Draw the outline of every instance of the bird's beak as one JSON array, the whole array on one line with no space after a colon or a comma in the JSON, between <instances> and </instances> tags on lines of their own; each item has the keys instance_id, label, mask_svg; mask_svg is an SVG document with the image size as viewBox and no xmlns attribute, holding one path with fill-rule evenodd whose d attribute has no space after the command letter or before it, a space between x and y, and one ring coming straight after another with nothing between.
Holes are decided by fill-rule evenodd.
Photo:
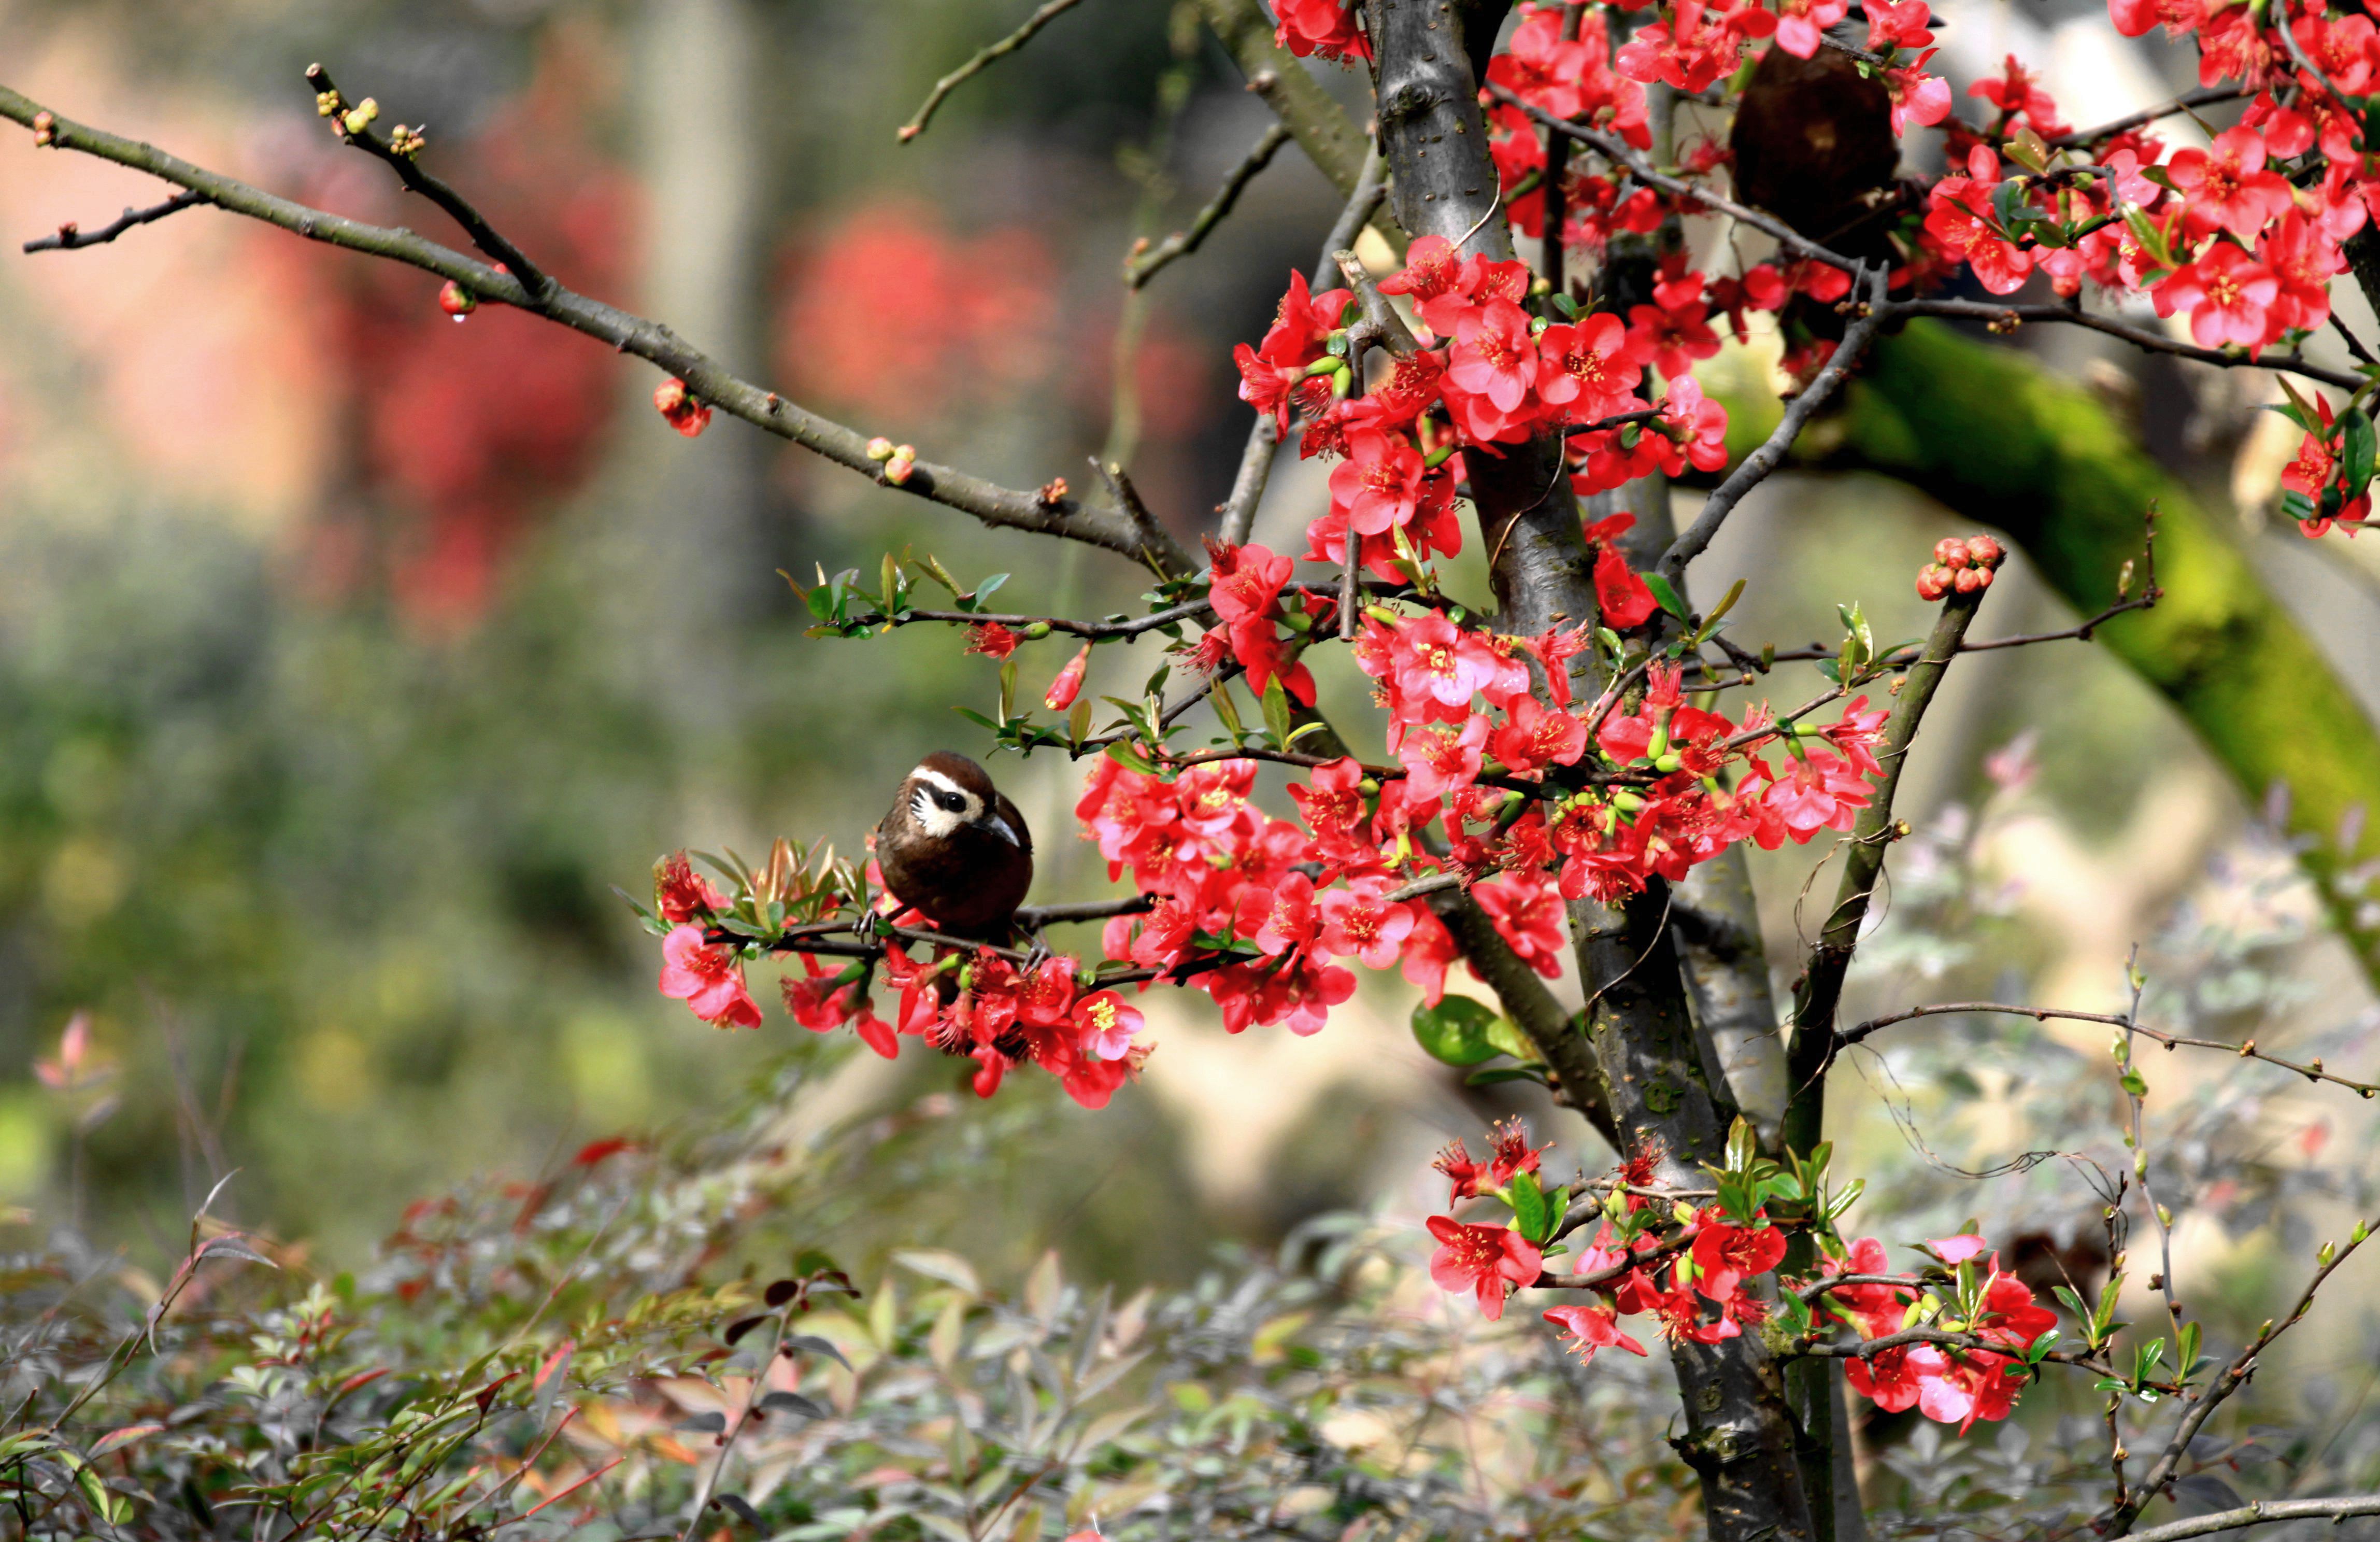
<instances>
[{"instance_id":1,"label":"bird's beak","mask_svg":"<svg viewBox=\"0 0 2380 1542\"><path fill-rule=\"evenodd\" d=\"M1012 845L1021 849L1021 842L1017 834L1002 816L994 814L979 821L982 825Z\"/></svg>"}]
</instances>

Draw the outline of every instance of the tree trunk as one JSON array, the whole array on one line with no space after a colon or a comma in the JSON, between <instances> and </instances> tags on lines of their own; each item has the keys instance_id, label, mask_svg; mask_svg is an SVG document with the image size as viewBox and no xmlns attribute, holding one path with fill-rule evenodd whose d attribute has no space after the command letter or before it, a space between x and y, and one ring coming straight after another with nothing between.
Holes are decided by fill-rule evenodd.
<instances>
[{"instance_id":1,"label":"tree trunk","mask_svg":"<svg viewBox=\"0 0 2380 1542\"><path fill-rule=\"evenodd\" d=\"M1726 1133L1698 1046L1669 925L1669 896L1657 887L1614 912L1586 903L1572 906L1572 926L1583 981L1591 998L1585 1031L1604 1098L1626 1156L1652 1158L1658 1182L1691 1187L1700 1162L1720 1160ZM1451 0L1367 0L1380 148L1392 172L1396 215L1412 236L1437 235L1494 261L1512 257L1478 103L1478 67L1506 6ZM1707 1531L1715 1542L1804 1542L1814 1535L1795 1459L1795 1431L1776 1365L1756 1331L1711 1346L1682 1344L1672 1353L1687 1431L1674 1442L1703 1480ZM1591 566L1558 442L1548 437L1496 455L1465 456L1503 632L1524 634L1596 616ZM1575 1059L1575 1043L1557 1047Z\"/></svg>"}]
</instances>

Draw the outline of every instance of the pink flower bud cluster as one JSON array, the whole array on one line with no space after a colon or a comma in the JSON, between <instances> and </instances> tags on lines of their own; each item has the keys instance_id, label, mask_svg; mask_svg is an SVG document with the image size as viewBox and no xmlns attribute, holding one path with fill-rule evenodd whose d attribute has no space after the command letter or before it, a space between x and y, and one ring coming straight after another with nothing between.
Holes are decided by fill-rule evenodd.
<instances>
[{"instance_id":1,"label":"pink flower bud cluster","mask_svg":"<svg viewBox=\"0 0 2380 1542\"><path fill-rule=\"evenodd\" d=\"M2006 553L1998 542L1988 535L1970 538L1944 538L1934 549L1934 560L1922 569L1915 582L1920 599L1932 602L1950 593L1972 594L1988 588Z\"/></svg>"}]
</instances>

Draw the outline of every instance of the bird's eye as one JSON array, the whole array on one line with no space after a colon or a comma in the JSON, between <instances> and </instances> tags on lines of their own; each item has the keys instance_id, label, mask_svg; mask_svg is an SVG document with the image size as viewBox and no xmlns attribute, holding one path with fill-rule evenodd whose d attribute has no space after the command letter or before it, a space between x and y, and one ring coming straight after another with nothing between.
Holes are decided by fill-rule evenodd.
<instances>
[{"instance_id":1,"label":"bird's eye","mask_svg":"<svg viewBox=\"0 0 2380 1542\"><path fill-rule=\"evenodd\" d=\"M961 811L965 807L965 799L961 795L954 793L943 793L939 795L938 801L944 809L954 812Z\"/></svg>"}]
</instances>

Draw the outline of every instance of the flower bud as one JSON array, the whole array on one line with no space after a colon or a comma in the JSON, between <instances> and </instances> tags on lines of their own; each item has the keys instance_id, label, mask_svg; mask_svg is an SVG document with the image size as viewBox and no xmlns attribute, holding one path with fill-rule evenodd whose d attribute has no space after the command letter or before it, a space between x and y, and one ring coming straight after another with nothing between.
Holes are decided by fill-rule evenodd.
<instances>
[{"instance_id":1,"label":"flower bud","mask_svg":"<svg viewBox=\"0 0 2380 1542\"><path fill-rule=\"evenodd\" d=\"M1087 643L1057 675L1045 694L1044 704L1050 710L1062 710L1071 707L1079 692L1092 648Z\"/></svg>"},{"instance_id":2,"label":"flower bud","mask_svg":"<svg viewBox=\"0 0 2380 1542\"><path fill-rule=\"evenodd\" d=\"M438 303L443 310L458 322L477 309L478 302L474 295L456 282L449 280L443 287L438 296Z\"/></svg>"},{"instance_id":3,"label":"flower bud","mask_svg":"<svg viewBox=\"0 0 2380 1542\"><path fill-rule=\"evenodd\" d=\"M1930 565L1921 570L1916 580L1916 591L1921 600L1930 602L1940 600L1948 591L1953 579L1950 570L1938 565Z\"/></svg>"},{"instance_id":4,"label":"flower bud","mask_svg":"<svg viewBox=\"0 0 2380 1542\"><path fill-rule=\"evenodd\" d=\"M1051 628L1048 622L1035 621L1022 629L1022 636L1026 638L1035 640L1050 636Z\"/></svg>"},{"instance_id":5,"label":"flower bud","mask_svg":"<svg viewBox=\"0 0 2380 1542\"><path fill-rule=\"evenodd\" d=\"M1934 550L1935 561L1954 570L1965 566L1969 559L1967 541L1960 538L1949 537L1938 541Z\"/></svg>"},{"instance_id":6,"label":"flower bud","mask_svg":"<svg viewBox=\"0 0 2380 1542\"><path fill-rule=\"evenodd\" d=\"M1984 586L1988 575L1979 570L1969 568L1961 568L1955 572L1954 586L1958 593L1964 594L1978 592Z\"/></svg>"},{"instance_id":7,"label":"flower bud","mask_svg":"<svg viewBox=\"0 0 2380 1542\"><path fill-rule=\"evenodd\" d=\"M1965 544L1968 560L1977 567L1995 568L2004 560L2005 552L1997 540L1987 535L1970 538Z\"/></svg>"},{"instance_id":8,"label":"flower bud","mask_svg":"<svg viewBox=\"0 0 2380 1542\"><path fill-rule=\"evenodd\" d=\"M698 436L707 426L711 415L711 409L690 394L685 381L671 376L656 388L653 398L656 408L677 431L688 438Z\"/></svg>"},{"instance_id":9,"label":"flower bud","mask_svg":"<svg viewBox=\"0 0 2380 1542\"><path fill-rule=\"evenodd\" d=\"M55 120L54 115L45 109L35 115L31 125L34 137L34 143L38 146L48 146L55 143Z\"/></svg>"},{"instance_id":10,"label":"flower bud","mask_svg":"<svg viewBox=\"0 0 2380 1542\"><path fill-rule=\"evenodd\" d=\"M882 436L876 436L869 440L866 447L866 455L869 460L880 463L890 460L895 453L895 447L890 440Z\"/></svg>"},{"instance_id":11,"label":"flower bud","mask_svg":"<svg viewBox=\"0 0 2380 1542\"><path fill-rule=\"evenodd\" d=\"M899 446L890 460L885 463L881 474L884 480L898 487L905 484L916 467L914 451L905 446Z\"/></svg>"},{"instance_id":12,"label":"flower bud","mask_svg":"<svg viewBox=\"0 0 2380 1542\"><path fill-rule=\"evenodd\" d=\"M346 113L341 121L349 135L362 134L380 114L376 100L367 97L363 102Z\"/></svg>"},{"instance_id":13,"label":"flower bud","mask_svg":"<svg viewBox=\"0 0 2380 1542\"><path fill-rule=\"evenodd\" d=\"M336 91L325 90L317 94L317 106L318 115L326 118L331 117L342 111L345 103Z\"/></svg>"}]
</instances>

